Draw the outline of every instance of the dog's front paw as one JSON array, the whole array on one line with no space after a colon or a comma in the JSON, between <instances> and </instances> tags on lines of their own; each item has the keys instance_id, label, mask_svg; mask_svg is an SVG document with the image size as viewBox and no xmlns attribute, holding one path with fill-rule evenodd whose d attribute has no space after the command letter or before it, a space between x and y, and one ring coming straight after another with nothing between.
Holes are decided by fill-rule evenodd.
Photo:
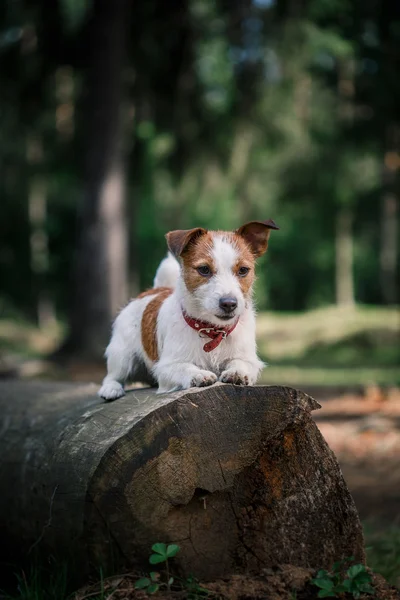
<instances>
[{"instance_id":1,"label":"dog's front paw","mask_svg":"<svg viewBox=\"0 0 400 600\"><path fill-rule=\"evenodd\" d=\"M230 383L236 385L248 385L251 383L248 375L236 370L232 369L233 370L227 370L222 372L220 376L219 381L226 383Z\"/></svg>"},{"instance_id":2,"label":"dog's front paw","mask_svg":"<svg viewBox=\"0 0 400 600\"><path fill-rule=\"evenodd\" d=\"M111 400L115 400L125 395L124 388L119 382L115 381L104 382L97 395L109 401Z\"/></svg>"},{"instance_id":3,"label":"dog's front paw","mask_svg":"<svg viewBox=\"0 0 400 600\"><path fill-rule=\"evenodd\" d=\"M201 370L192 377L190 387L203 387L213 385L217 380L217 376L213 372L205 370Z\"/></svg>"}]
</instances>

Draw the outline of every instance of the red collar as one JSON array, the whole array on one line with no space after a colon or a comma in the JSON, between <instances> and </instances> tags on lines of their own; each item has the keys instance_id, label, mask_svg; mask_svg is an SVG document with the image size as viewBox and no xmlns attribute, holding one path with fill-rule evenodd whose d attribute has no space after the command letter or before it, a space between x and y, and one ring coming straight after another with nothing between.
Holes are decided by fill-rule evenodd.
<instances>
[{"instance_id":1,"label":"red collar","mask_svg":"<svg viewBox=\"0 0 400 600\"><path fill-rule=\"evenodd\" d=\"M235 328L237 326L238 320L232 325L224 327L222 326L217 326L204 321L201 321L189 316L183 309L182 311L183 317L188 325L199 333L200 337L206 336L212 339L204 345L203 349L205 352L209 352L215 349Z\"/></svg>"}]
</instances>

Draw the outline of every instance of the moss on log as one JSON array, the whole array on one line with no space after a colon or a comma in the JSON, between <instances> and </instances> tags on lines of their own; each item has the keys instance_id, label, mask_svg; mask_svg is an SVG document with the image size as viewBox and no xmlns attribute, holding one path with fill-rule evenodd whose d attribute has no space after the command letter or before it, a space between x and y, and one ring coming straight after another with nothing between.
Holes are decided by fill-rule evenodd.
<instances>
[{"instance_id":1,"label":"moss on log","mask_svg":"<svg viewBox=\"0 0 400 600\"><path fill-rule=\"evenodd\" d=\"M311 411L319 407L317 402L302 392L286 387L267 386L246 387L218 384L211 387L160 395L149 389L134 390L114 403L104 404L95 396L96 386L4 381L0 383L0 456L0 533L7 559L20 560L36 554L79 561L82 577L101 564L108 570L146 564L151 545L159 541L179 543L181 551L175 561L183 572L208 580L236 572L259 573L262 568L285 563L306 567L329 567L334 561L351 555L364 561L362 532L357 513L335 457L312 420Z\"/></svg>"}]
</instances>

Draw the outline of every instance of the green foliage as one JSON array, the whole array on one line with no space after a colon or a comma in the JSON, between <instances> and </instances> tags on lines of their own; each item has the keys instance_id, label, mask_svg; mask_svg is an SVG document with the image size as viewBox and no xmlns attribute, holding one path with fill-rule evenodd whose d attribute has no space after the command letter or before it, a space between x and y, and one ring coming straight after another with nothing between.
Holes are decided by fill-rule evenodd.
<instances>
[{"instance_id":1,"label":"green foliage","mask_svg":"<svg viewBox=\"0 0 400 600\"><path fill-rule=\"evenodd\" d=\"M358 564L348 567L344 574L343 572L347 563L354 559L350 558L343 561L336 562L333 566L331 573L325 570L319 570L316 577L312 579L312 583L319 588L318 598L338 597L341 593L346 593L357 599L364 593L373 595L374 591L371 585L372 578L364 565Z\"/></svg>"},{"instance_id":2,"label":"green foliage","mask_svg":"<svg viewBox=\"0 0 400 600\"><path fill-rule=\"evenodd\" d=\"M394 524L387 526L374 522L368 522L364 524L364 533L366 544L366 551L368 564L372 570L382 575L388 581L392 584L400 588L400 527Z\"/></svg>"},{"instance_id":3,"label":"green foliage","mask_svg":"<svg viewBox=\"0 0 400 600\"><path fill-rule=\"evenodd\" d=\"M398 197L398 133L400 90L397 58L400 41L400 22L395 3L388 3L382 14L380 4L346 0L311 0L292 12L290 2L247 2L239 10L238 3L190 0L184 6L146 2L131 3L128 27L130 33L124 75L124 146L126 153L131 275L138 288L147 288L166 249L163 234L169 229L196 226L233 228L246 220L273 217L282 229L272 235L268 257L261 263L257 290L258 308L291 311L318 307L335 302L336 218L342 205L350 208L353 220L354 276L356 300L375 305L383 302L380 253L385 241L380 232L382 194L389 189L384 173L385 153L392 152L393 170L392 194ZM76 244L75 228L87 184L83 168L86 131L82 112L88 33L96 3L91 0L63 0L48 7L44 1L26 3L3 0L0 16L0 277L3 301L32 318L42 289L64 319L68 314ZM31 246L32 226L29 202L38 174L44 183L46 206L43 230L48 249L47 266L39 276L32 267ZM30 140L39 139L43 150L35 159L28 150ZM70 118L70 129L62 129Z\"/></svg>"},{"instance_id":4,"label":"green foliage","mask_svg":"<svg viewBox=\"0 0 400 600\"><path fill-rule=\"evenodd\" d=\"M184 580L180 579L182 587L186 590L187 594L188 600L197 600L200 598L208 597L212 595L209 590L201 586L196 578L192 576L190 576Z\"/></svg>"},{"instance_id":5,"label":"green foliage","mask_svg":"<svg viewBox=\"0 0 400 600\"><path fill-rule=\"evenodd\" d=\"M22 571L16 575L18 594L10 594L0 589L0 597L5 600L61 600L67 597L67 570L66 565L57 565L57 567L48 571L37 567L32 567L28 572Z\"/></svg>"},{"instance_id":6,"label":"green foliage","mask_svg":"<svg viewBox=\"0 0 400 600\"><path fill-rule=\"evenodd\" d=\"M196 578L191 576L185 579L178 577L174 577L170 575L169 563L169 559L174 558L180 550L179 546L175 544L155 543L152 547L153 552L148 559L151 564L159 564L164 563L165 567L165 573L154 572L150 572L148 577L144 577L135 582L135 589L144 590L149 594L153 594L163 588L163 587L170 591L173 584L179 589L186 589L188 600L196 600L205 596L209 596L209 591L200 586Z\"/></svg>"},{"instance_id":7,"label":"green foliage","mask_svg":"<svg viewBox=\"0 0 400 600\"><path fill-rule=\"evenodd\" d=\"M153 594L160 589L160 585L158 582L160 578L160 574L156 572L150 572L148 577L142 578L135 582L135 589L141 590L145 590L149 594ZM170 582L171 584L174 580L170 577Z\"/></svg>"},{"instance_id":8,"label":"green foliage","mask_svg":"<svg viewBox=\"0 0 400 600\"><path fill-rule=\"evenodd\" d=\"M178 545L174 544L167 545L163 543L157 543L152 546L153 553L150 557L148 561L152 564L157 564L161 562L166 562L169 558L173 558L179 552L180 548Z\"/></svg>"},{"instance_id":9,"label":"green foliage","mask_svg":"<svg viewBox=\"0 0 400 600\"><path fill-rule=\"evenodd\" d=\"M169 564L168 560L176 556L180 550L179 546L175 544L155 543L152 547L152 553L149 558L149 562L154 565L156 564L165 563L165 569L166 575L164 580L159 572L150 572L149 577L145 577L138 580L135 584L135 589L144 589L147 593L152 594L156 593L160 588L165 587L169 590L174 582L174 577L170 577Z\"/></svg>"}]
</instances>

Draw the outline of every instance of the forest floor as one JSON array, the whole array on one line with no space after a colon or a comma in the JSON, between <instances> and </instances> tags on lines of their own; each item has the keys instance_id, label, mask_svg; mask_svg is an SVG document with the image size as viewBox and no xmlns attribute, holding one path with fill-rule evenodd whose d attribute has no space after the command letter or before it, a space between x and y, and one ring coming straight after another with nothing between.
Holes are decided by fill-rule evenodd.
<instances>
[{"instance_id":1,"label":"forest floor","mask_svg":"<svg viewBox=\"0 0 400 600\"><path fill-rule=\"evenodd\" d=\"M383 575L390 583L400 587L400 369L399 316L398 310L358 307L354 310L341 310L330 308L297 315L290 315L262 313L258 319L258 343L261 354L272 366L264 370L261 383L287 385L300 388L321 402L322 408L313 414L322 433L339 460L345 479L354 498L364 527L368 564L374 571ZM26 323L0 320L0 376L34 377L100 382L104 374L104 365L73 363L56 366L45 358L62 339L63 329L57 325L47 332L41 332ZM386 590L381 597L385 600L399 597ZM298 594L297 599L315 597ZM141 597L132 591L131 599ZM31 600L30 596L21 596L21 600ZM115 591L115 600L120 597Z\"/></svg>"}]
</instances>

